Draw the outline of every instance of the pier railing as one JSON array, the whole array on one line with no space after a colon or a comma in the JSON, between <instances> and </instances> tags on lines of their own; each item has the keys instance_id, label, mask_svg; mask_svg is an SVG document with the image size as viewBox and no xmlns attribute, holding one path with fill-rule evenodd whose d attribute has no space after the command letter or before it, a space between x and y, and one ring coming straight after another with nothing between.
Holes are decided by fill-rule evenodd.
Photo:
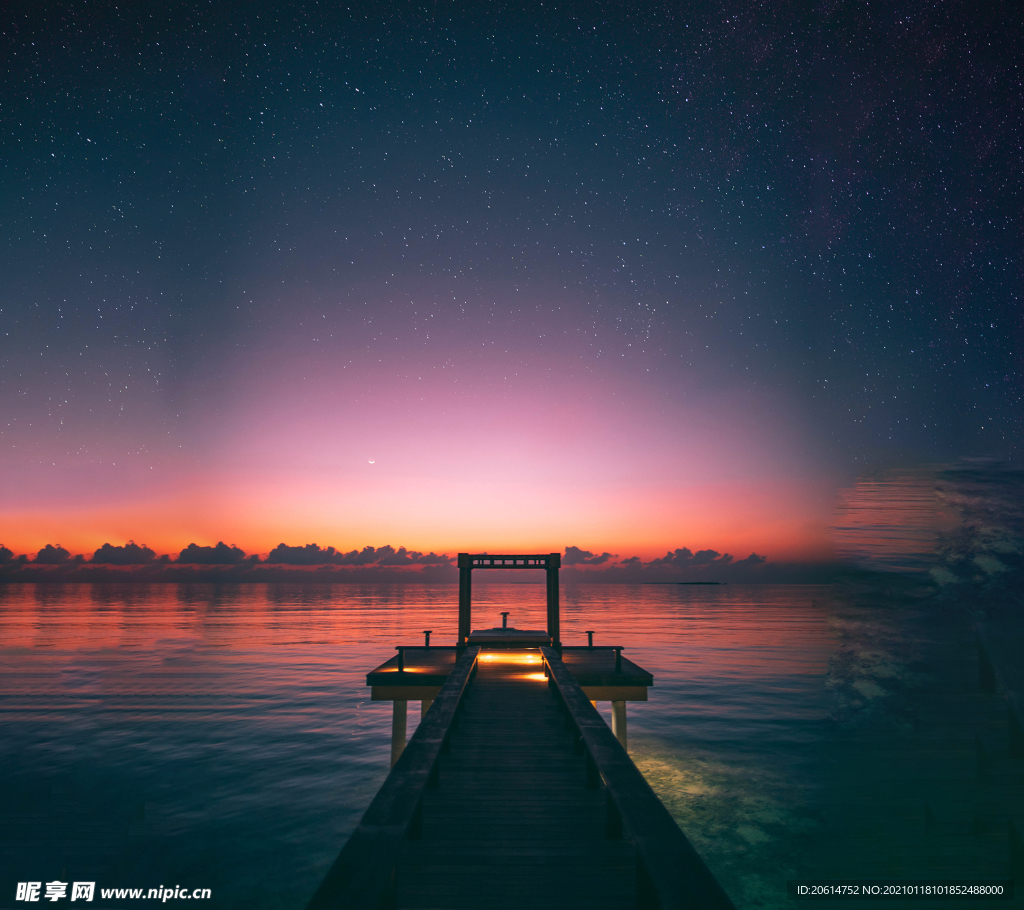
<instances>
[{"instance_id":1,"label":"pier railing","mask_svg":"<svg viewBox=\"0 0 1024 910\"><path fill-rule=\"evenodd\" d=\"M469 647L464 651L407 745L308 905L308 910L384 910L394 905L396 864L404 839L419 837L422 820L422 798L425 787L437 786L439 756L447 747L450 730L457 725L458 712L466 689L476 669L479 647Z\"/></svg>"},{"instance_id":2,"label":"pier railing","mask_svg":"<svg viewBox=\"0 0 1024 910\"><path fill-rule=\"evenodd\" d=\"M637 852L637 907L646 910L735 910L734 905L679 827L553 648L541 647L551 686L558 694L568 720L575 730L577 748L585 752L587 759L587 786L597 788L604 784L607 804L607 833L610 838L628 835Z\"/></svg>"}]
</instances>

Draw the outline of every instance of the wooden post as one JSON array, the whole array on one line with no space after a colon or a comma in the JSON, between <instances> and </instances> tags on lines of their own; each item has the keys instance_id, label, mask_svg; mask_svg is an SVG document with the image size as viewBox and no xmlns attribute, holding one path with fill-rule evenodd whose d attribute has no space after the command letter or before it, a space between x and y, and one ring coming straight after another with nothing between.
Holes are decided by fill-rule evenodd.
<instances>
[{"instance_id":1,"label":"wooden post","mask_svg":"<svg viewBox=\"0 0 1024 910\"><path fill-rule=\"evenodd\" d=\"M551 553L548 558L547 571L547 631L550 637L552 647L560 647L559 577L560 559L560 553Z\"/></svg>"},{"instance_id":2,"label":"wooden post","mask_svg":"<svg viewBox=\"0 0 1024 910\"><path fill-rule=\"evenodd\" d=\"M459 579L459 610L458 643L461 647L465 645L471 632L471 577L472 567L470 553L458 553Z\"/></svg>"},{"instance_id":3,"label":"wooden post","mask_svg":"<svg viewBox=\"0 0 1024 910\"><path fill-rule=\"evenodd\" d=\"M433 702L433 698L427 699L425 698L421 700L421 718L426 715L426 714Z\"/></svg>"},{"instance_id":4,"label":"wooden post","mask_svg":"<svg viewBox=\"0 0 1024 910\"><path fill-rule=\"evenodd\" d=\"M407 701L395 699L393 703L393 713L391 755L391 766L393 767L404 750L406 743L407 721Z\"/></svg>"},{"instance_id":5,"label":"wooden post","mask_svg":"<svg viewBox=\"0 0 1024 910\"><path fill-rule=\"evenodd\" d=\"M625 750L627 746L626 701L612 701L612 732Z\"/></svg>"}]
</instances>

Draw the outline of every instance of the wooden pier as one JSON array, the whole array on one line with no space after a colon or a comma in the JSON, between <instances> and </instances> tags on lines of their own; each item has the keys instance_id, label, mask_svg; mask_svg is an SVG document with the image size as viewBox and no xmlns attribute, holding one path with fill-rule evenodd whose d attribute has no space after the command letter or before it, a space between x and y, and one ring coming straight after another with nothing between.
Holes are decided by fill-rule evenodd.
<instances>
[{"instance_id":1,"label":"wooden pier","mask_svg":"<svg viewBox=\"0 0 1024 910\"><path fill-rule=\"evenodd\" d=\"M310 910L545 910L625 910L637 907L724 910L734 906L626 753L626 701L646 700L652 676L622 655L622 647L564 647L558 639L557 554L542 556L461 556L459 643L448 647L423 646L398 646L398 653L367 675L373 699L393 701L392 770L309 904ZM518 630L507 625L475 632L470 629L470 572L472 568L545 568L548 572L548 631ZM407 702L420 700L423 719L406 744ZM615 730L610 729L594 706L598 700L612 701Z\"/></svg>"}]
</instances>

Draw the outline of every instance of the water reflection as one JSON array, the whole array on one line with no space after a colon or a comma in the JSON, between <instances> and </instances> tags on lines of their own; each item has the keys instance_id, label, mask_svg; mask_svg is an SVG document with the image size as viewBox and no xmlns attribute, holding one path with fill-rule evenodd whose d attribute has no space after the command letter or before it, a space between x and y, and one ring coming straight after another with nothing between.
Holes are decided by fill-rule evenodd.
<instances>
[{"instance_id":1,"label":"water reflection","mask_svg":"<svg viewBox=\"0 0 1024 910\"><path fill-rule=\"evenodd\" d=\"M0 696L10 735L0 744L0 757L13 794L33 793L34 822L11 813L20 796L3 803L9 831L64 812L63 825L12 856L20 875L48 880L68 864L67 876L103 876L114 884L178 882L213 888L218 905L257 907L302 905L388 770L389 704L370 702L364 676L400 642L419 643L424 628L434 629L433 642L446 643L456 636L455 592L451 587L369 585L120 585L11 586L1 590L0 630L6 651ZM726 876L735 876L730 855L742 842L749 853L774 857L788 840L759 841L755 830L770 831L767 806L796 804L780 794L807 786L800 750L827 720L823 683L832 641L822 611L807 588L720 589L591 586L565 589L562 620L567 643L586 643L585 629L597 629L596 643L617 643L657 676L651 702L630 704L631 743L638 760ZM518 627L544 627L544 585L480 583L474 590L475 626L499 625L502 609ZM89 849L67 848L66 832L102 830ZM722 826L734 831L728 839L715 834Z\"/></svg>"},{"instance_id":2,"label":"water reflection","mask_svg":"<svg viewBox=\"0 0 1024 910\"><path fill-rule=\"evenodd\" d=\"M174 883L213 888L216 906L257 908L302 906L383 779L389 764L390 704L370 701L364 675L403 643L418 644L426 627L438 645L455 641L455 588L408 585L16 585L0 588L0 707L8 733L0 743L0 767L9 786L0 796L8 876L47 881L59 875L117 885ZM855 876L904 849L903 833L850 848L843 831L886 816L863 795L895 753L915 762L900 793L915 812L927 799L912 781L933 766L911 744L921 728L921 694L955 682L948 660L937 672L936 649L964 637L952 613L940 622L912 583L885 590L868 586L843 592L824 586L577 586L562 591L565 643L586 644L585 629L596 629L595 643L624 645L628 656L656 676L648 703L629 703L630 752L737 902L744 907L788 907L783 883L789 875L822 871ZM474 584L474 627L498 626L503 609L518 628L544 627L544 585Z\"/></svg>"}]
</instances>

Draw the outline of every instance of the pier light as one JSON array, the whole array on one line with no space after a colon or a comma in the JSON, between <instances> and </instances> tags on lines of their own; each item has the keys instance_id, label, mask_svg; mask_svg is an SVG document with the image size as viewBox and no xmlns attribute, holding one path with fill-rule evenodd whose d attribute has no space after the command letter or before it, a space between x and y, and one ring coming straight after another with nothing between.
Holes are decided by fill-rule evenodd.
<instances>
[{"instance_id":1,"label":"pier light","mask_svg":"<svg viewBox=\"0 0 1024 910\"><path fill-rule=\"evenodd\" d=\"M538 665L542 663L542 659L539 653L533 653L509 650L507 651L500 651L486 652L480 655L479 660L488 663L521 664L531 664Z\"/></svg>"}]
</instances>

